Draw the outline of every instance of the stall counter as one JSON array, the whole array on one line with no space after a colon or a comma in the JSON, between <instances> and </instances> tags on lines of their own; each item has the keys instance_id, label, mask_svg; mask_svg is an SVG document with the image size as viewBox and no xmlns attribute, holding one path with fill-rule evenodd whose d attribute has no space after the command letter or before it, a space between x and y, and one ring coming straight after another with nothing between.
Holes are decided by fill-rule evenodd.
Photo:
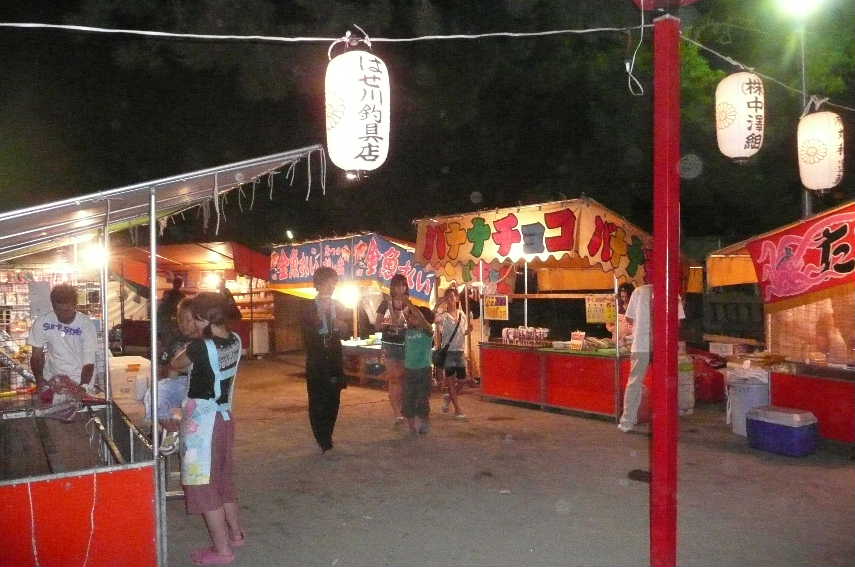
<instances>
[{"instance_id":1,"label":"stall counter","mask_svg":"<svg viewBox=\"0 0 855 567\"><path fill-rule=\"evenodd\" d=\"M618 360L613 352L607 353L593 351L575 351L481 342L482 394L492 398L531 403L546 406L617 418L622 406L622 395L629 373L630 362L628 356L622 355ZM646 408L642 408L638 414L647 415Z\"/></svg>"},{"instance_id":2,"label":"stall counter","mask_svg":"<svg viewBox=\"0 0 855 567\"><path fill-rule=\"evenodd\" d=\"M381 348L380 344L368 345L356 344L352 341L342 341L343 366L345 375L350 378L355 380L360 384L364 384L370 380L383 380L385 376L381 373L371 371L374 365L380 363L381 355Z\"/></svg>"},{"instance_id":3,"label":"stall counter","mask_svg":"<svg viewBox=\"0 0 855 567\"><path fill-rule=\"evenodd\" d=\"M772 372L770 376L771 401L772 405L806 410L811 412L817 417L819 434L822 438L845 443L855 443L855 371L850 370L823 368L812 365L798 365L794 373Z\"/></svg>"}]
</instances>

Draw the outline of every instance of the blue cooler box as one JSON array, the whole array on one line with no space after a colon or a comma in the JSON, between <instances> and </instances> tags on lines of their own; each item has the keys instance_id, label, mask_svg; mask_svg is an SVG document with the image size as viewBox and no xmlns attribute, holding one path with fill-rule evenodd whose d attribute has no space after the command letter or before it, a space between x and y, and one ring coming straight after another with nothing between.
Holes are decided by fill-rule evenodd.
<instances>
[{"instance_id":1,"label":"blue cooler box","mask_svg":"<svg viewBox=\"0 0 855 567\"><path fill-rule=\"evenodd\" d=\"M751 447L756 449L789 456L804 456L816 451L817 426L817 419L811 412L797 409L773 406L763 406L750 409L747 413L747 436Z\"/></svg>"}]
</instances>

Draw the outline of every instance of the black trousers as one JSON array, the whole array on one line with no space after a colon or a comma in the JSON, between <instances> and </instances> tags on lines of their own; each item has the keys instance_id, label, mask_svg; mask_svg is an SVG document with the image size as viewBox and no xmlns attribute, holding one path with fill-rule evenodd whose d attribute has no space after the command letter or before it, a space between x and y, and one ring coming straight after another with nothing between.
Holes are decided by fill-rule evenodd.
<instances>
[{"instance_id":1,"label":"black trousers","mask_svg":"<svg viewBox=\"0 0 855 567\"><path fill-rule=\"evenodd\" d=\"M341 384L333 383L327 376L307 376L308 408L311 427L316 440L323 451L333 448L332 437L340 405Z\"/></svg>"}]
</instances>

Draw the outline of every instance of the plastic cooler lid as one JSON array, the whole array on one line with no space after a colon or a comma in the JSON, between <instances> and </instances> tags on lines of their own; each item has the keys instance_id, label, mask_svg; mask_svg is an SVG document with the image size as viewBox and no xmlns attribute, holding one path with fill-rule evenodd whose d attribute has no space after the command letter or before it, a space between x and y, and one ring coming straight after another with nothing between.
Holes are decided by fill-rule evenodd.
<instances>
[{"instance_id":1,"label":"plastic cooler lid","mask_svg":"<svg viewBox=\"0 0 855 567\"><path fill-rule=\"evenodd\" d=\"M747 419L752 419L774 424L794 427L805 426L817 423L818 420L812 412L800 409L772 406L761 406L750 409L746 415Z\"/></svg>"}]
</instances>

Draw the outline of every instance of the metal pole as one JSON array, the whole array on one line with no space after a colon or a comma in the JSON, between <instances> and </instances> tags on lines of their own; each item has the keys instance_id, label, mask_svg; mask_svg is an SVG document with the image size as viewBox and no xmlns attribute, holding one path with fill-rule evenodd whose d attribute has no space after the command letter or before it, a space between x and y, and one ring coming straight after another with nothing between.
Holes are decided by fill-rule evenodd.
<instances>
[{"instance_id":1,"label":"metal pole","mask_svg":"<svg viewBox=\"0 0 855 567\"><path fill-rule=\"evenodd\" d=\"M669 13L654 20L654 239L655 253L653 257L653 351L652 417L650 508L650 564L657 567L676 565L677 531L677 456L678 416L677 397L678 288L680 281L679 259L680 241L680 190L678 168L680 143L680 20Z\"/></svg>"},{"instance_id":2,"label":"metal pole","mask_svg":"<svg viewBox=\"0 0 855 567\"><path fill-rule=\"evenodd\" d=\"M526 260L524 263L524 293L526 296L524 300L524 326L528 327L528 272L528 263Z\"/></svg>"},{"instance_id":3,"label":"metal pole","mask_svg":"<svg viewBox=\"0 0 855 567\"><path fill-rule=\"evenodd\" d=\"M149 198L149 262L150 292L149 296L150 324L150 377L152 436L153 466L156 498L155 507L155 515L157 539L157 549L158 565L164 565L166 560L166 552L163 539L164 532L162 502L162 492L164 488L161 483L159 445L157 369L158 356L157 333L158 329L157 310L157 210L156 187L151 187Z\"/></svg>"},{"instance_id":4,"label":"metal pole","mask_svg":"<svg viewBox=\"0 0 855 567\"><path fill-rule=\"evenodd\" d=\"M101 311L103 338L104 372L105 388L105 395L108 405L112 400L112 390L110 372L110 359L111 353L109 347L109 316L108 299L109 277L110 244L109 233L110 211L110 201L108 198L105 205L105 215L102 238L103 254L103 262L101 268ZM111 438L113 434L112 425L111 412L108 412L108 430Z\"/></svg>"},{"instance_id":5,"label":"metal pole","mask_svg":"<svg viewBox=\"0 0 855 567\"><path fill-rule=\"evenodd\" d=\"M801 24L798 31L800 40L801 60L801 77L802 99L802 109L806 108L807 102L806 60L805 57L805 25ZM803 186L802 191L802 204L801 211L803 219L812 216L813 212L813 205L811 191Z\"/></svg>"}]
</instances>

